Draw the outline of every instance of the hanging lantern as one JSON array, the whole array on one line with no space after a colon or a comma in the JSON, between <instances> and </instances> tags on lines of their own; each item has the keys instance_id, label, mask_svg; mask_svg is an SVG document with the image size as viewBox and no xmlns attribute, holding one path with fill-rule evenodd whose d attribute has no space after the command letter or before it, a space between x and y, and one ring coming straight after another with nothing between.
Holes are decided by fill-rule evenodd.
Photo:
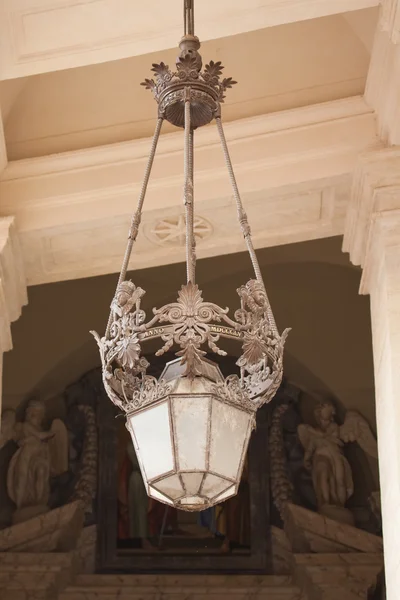
<instances>
[{"instance_id":1,"label":"hanging lantern","mask_svg":"<svg viewBox=\"0 0 400 600\"><path fill-rule=\"evenodd\" d=\"M236 83L230 78L221 79L223 65L211 62L202 70L199 39L194 36L193 0L185 0L185 31L174 73L165 64L153 65L155 78L144 82L146 88L151 89L158 104L159 115L137 208L133 216L125 256L104 337L92 332L99 345L105 389L112 402L125 413L147 492L154 499L183 510L199 511L223 501L237 493L257 408L272 399L281 382L284 344L289 329L280 335L277 329L251 239L251 232L238 190L221 122L220 107L225 91ZM256 276L237 290L241 306L230 318L228 309L204 300L195 280L196 250L194 231L193 148L195 129L216 120L237 207L239 222ZM177 301L154 310L149 320L141 306L145 291L126 279L130 255L139 230L144 200L163 120L184 128L184 204L185 208L187 281L178 293ZM147 374L148 362L141 354L143 344L155 338L162 339L162 346L156 354L161 356L174 347L178 348L176 361L168 362L158 380ZM224 378L217 364L206 358L206 352L222 356L227 354L219 345L223 337L235 341L243 348L237 364L239 372Z\"/></svg>"}]
</instances>

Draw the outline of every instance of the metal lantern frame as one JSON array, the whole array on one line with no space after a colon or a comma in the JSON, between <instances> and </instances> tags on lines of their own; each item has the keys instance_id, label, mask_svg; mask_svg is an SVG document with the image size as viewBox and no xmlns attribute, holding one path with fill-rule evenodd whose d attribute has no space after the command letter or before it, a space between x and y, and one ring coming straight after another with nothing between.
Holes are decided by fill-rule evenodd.
<instances>
[{"instance_id":1,"label":"metal lantern frame","mask_svg":"<svg viewBox=\"0 0 400 600\"><path fill-rule=\"evenodd\" d=\"M193 383L183 376L185 368L179 358L167 364L160 378L166 387L159 401L140 411L135 410L127 414L127 423L141 467L148 495L157 500L184 510L193 511L219 503L236 494L246 455L247 443L254 425L254 416L252 412L226 403L218 388L225 383L219 367L213 362L203 358L201 375L197 375ZM164 452L154 461L142 455L152 451L152 445L147 438L144 443L141 438L150 431L158 446L163 445ZM147 419L151 427L143 427L143 421ZM151 472L145 465L153 462ZM134 420L142 420L138 426ZM237 437L238 429L243 434ZM155 411L162 413L155 417Z\"/></svg>"},{"instance_id":2,"label":"metal lantern frame","mask_svg":"<svg viewBox=\"0 0 400 600\"><path fill-rule=\"evenodd\" d=\"M105 333L102 337L93 332L100 350L104 387L111 401L127 415L127 426L132 436L147 493L155 499L183 510L199 511L214 505L237 493L248 444L258 408L272 399L282 380L284 345L289 329L279 334L273 315L252 241L250 227L239 193L221 121L221 107L226 91L236 83L232 78L221 78L223 67L220 62L211 62L203 68L199 40L194 34L194 15L193 0L184 0L184 16L185 28L174 72L165 63L153 64L154 79L146 79L142 85L151 90L158 104L158 118L136 210L133 215L125 254ZM236 203L238 219L254 271L254 277L237 290L241 305L231 318L228 309L204 300L195 279L196 261L196 243L194 229L193 153L195 129L208 124L215 120ZM126 278L131 252L139 231L144 201L159 138L164 120L184 129L183 197L186 227L186 262L187 280L178 293L177 301L153 310L153 316L148 319L141 305L145 291ZM147 374L148 362L141 354L143 344L158 337L164 342L155 355L159 356L176 347L178 360L168 363L159 380ZM222 356L227 355L218 342L225 337L242 345L241 356L237 362L240 372L224 378L216 364L205 358L206 352ZM223 423L228 423L230 430L225 429L225 445L218 450L231 458L230 475L216 469L212 461L214 438L222 435ZM184 458L178 435L193 435L193 446L188 445ZM181 433L178 423L188 406L193 403L192 412L186 419ZM201 464L195 464L194 456L204 441L206 445ZM189 485L188 473L200 473L197 488ZM197 439L200 421L207 412L203 439ZM234 466L232 449L235 445L241 450ZM225 407L222 420L214 407ZM212 477L219 478L220 486L211 484ZM190 466L185 463L189 455L193 457Z\"/></svg>"}]
</instances>

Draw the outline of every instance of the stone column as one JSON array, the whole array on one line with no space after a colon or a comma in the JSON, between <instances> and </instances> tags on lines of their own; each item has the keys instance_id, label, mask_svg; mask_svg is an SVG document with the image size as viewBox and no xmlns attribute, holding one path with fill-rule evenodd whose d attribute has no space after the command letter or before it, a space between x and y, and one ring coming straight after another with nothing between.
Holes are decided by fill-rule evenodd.
<instances>
[{"instance_id":1,"label":"stone column","mask_svg":"<svg viewBox=\"0 0 400 600\"><path fill-rule=\"evenodd\" d=\"M14 220L11 216L4 218L0 218L0 416L1 414L1 390L3 357L3 353L12 348L11 327L11 323L19 318L22 308L27 302L27 290L25 280L22 257L17 233L15 227Z\"/></svg>"},{"instance_id":2,"label":"stone column","mask_svg":"<svg viewBox=\"0 0 400 600\"><path fill-rule=\"evenodd\" d=\"M355 175L344 238L344 250L349 252L352 262L363 267L360 293L370 294L376 397L376 406L383 529L387 600L398 600L400 587L400 365L400 148L391 148L365 156L361 159Z\"/></svg>"}]
</instances>

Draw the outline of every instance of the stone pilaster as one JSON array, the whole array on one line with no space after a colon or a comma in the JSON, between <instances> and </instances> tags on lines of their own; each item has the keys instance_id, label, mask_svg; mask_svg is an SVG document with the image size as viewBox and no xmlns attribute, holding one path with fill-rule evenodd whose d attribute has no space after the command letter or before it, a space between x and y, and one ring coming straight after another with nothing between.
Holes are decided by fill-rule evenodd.
<instances>
[{"instance_id":1,"label":"stone pilaster","mask_svg":"<svg viewBox=\"0 0 400 600\"><path fill-rule=\"evenodd\" d=\"M15 228L14 220L11 216L4 218L0 218L0 415L1 413L1 391L2 371L3 353L12 348L11 327L11 323L19 318L22 308L27 302L27 291L21 253L19 245L18 235Z\"/></svg>"},{"instance_id":2,"label":"stone pilaster","mask_svg":"<svg viewBox=\"0 0 400 600\"><path fill-rule=\"evenodd\" d=\"M360 292L370 295L373 342L379 460L384 541L387 600L398 600L400 584L400 562L398 549L400 544L400 335L400 148L392 148L366 156L361 159L355 175L344 240L344 250L349 252L352 263L363 266L363 274Z\"/></svg>"},{"instance_id":3,"label":"stone pilaster","mask_svg":"<svg viewBox=\"0 0 400 600\"><path fill-rule=\"evenodd\" d=\"M400 84L400 0L381 0L382 7L373 46L365 93L365 102L375 110L379 136L386 143L391 145L400 144Z\"/></svg>"}]
</instances>

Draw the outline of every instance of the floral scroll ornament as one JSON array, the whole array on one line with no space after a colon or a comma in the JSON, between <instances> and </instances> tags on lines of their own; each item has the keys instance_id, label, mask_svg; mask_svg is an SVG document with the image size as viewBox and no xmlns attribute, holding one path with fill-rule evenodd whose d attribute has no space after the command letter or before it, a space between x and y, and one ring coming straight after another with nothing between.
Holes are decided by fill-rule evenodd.
<instances>
[{"instance_id":1,"label":"floral scroll ornament","mask_svg":"<svg viewBox=\"0 0 400 600\"><path fill-rule=\"evenodd\" d=\"M270 317L270 305L263 285L255 280L250 280L246 285L242 286L237 290L241 300L241 308L235 312L235 317L238 322L243 324L243 352L236 364L241 368L243 385L251 396L256 390L256 396L263 388L272 398L281 383L283 370L283 348L290 329L286 329L280 337Z\"/></svg>"},{"instance_id":2,"label":"floral scroll ornament","mask_svg":"<svg viewBox=\"0 0 400 600\"><path fill-rule=\"evenodd\" d=\"M226 352L220 349L216 343L219 338L218 334L213 334L210 329L209 324L213 322L220 322L227 313L228 309L223 309L212 303L204 302L198 286L190 282L184 285L178 293L178 301L153 311L159 323L170 322L173 326L172 330L163 335L162 338L165 344L156 354L158 356L162 355L172 347L174 343L183 349L176 354L182 357L182 363L187 367L184 376L192 378L200 374L201 358L206 352L201 350L201 346L207 343L209 349L217 354L225 356Z\"/></svg>"},{"instance_id":3,"label":"floral scroll ornament","mask_svg":"<svg viewBox=\"0 0 400 600\"><path fill-rule=\"evenodd\" d=\"M285 330L280 337L273 325L268 312L269 304L264 288L258 281L251 280L237 290L241 301L241 308L236 311L234 320L228 316L228 309L204 300L198 286L190 282L183 286L178 293L177 301L153 310L153 318L146 322L146 314L141 308L141 300L145 292L130 281L124 282L118 287L112 303L113 318L109 331L109 336L101 338L94 332L101 354L104 384L114 403L125 410L146 405L160 398L166 391L166 384L146 374L149 363L141 354L141 339L144 333L158 325L168 325L161 328L162 347L156 352L157 357L163 355L173 347L178 347L177 355L185 367L184 375L191 379L201 374L202 359L206 354L205 348L223 357L227 353L217 345L221 335L212 330L211 325L223 322L241 335L243 353L237 362L241 375L230 375L223 384L217 384L218 391L229 403L238 403L254 411L278 390L282 377L282 363L283 347L289 330Z\"/></svg>"}]
</instances>

